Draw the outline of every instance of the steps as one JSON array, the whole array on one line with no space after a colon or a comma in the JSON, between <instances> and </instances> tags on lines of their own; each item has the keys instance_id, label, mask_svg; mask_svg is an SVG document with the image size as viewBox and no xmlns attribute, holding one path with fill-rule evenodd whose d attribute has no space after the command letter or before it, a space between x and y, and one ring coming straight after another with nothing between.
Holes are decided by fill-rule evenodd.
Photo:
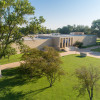
<instances>
[{"instance_id":1,"label":"steps","mask_svg":"<svg viewBox=\"0 0 100 100\"><path fill-rule=\"evenodd\" d=\"M77 47L69 46L71 47L67 47L66 46L65 51L77 51L79 49Z\"/></svg>"}]
</instances>

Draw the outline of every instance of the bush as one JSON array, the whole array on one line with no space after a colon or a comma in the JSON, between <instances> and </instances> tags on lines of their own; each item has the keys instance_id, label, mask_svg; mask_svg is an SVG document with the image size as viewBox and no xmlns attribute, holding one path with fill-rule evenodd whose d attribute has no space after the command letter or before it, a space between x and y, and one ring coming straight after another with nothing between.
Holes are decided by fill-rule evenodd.
<instances>
[{"instance_id":1,"label":"bush","mask_svg":"<svg viewBox=\"0 0 100 100\"><path fill-rule=\"evenodd\" d=\"M83 46L83 43L78 41L77 40L73 46L80 48Z\"/></svg>"}]
</instances>

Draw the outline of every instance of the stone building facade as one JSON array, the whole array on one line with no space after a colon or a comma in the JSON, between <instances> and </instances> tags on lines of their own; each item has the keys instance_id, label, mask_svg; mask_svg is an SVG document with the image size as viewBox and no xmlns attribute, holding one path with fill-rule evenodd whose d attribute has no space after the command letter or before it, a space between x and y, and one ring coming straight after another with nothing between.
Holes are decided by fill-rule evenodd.
<instances>
[{"instance_id":1,"label":"stone building facade","mask_svg":"<svg viewBox=\"0 0 100 100\"><path fill-rule=\"evenodd\" d=\"M31 48L36 48L41 49L45 46L48 46L53 47L58 50L66 49L66 47L68 47L73 46L73 45L76 41L83 42L84 47L85 46L89 45L93 45L96 44L96 37L97 39L96 35L59 35L45 34L41 35L43 34L37 36L33 39L29 38L28 36L26 40L26 38L24 38L24 42L23 43ZM12 44L12 47L16 48L17 52L20 53L18 46L16 44Z\"/></svg>"}]
</instances>

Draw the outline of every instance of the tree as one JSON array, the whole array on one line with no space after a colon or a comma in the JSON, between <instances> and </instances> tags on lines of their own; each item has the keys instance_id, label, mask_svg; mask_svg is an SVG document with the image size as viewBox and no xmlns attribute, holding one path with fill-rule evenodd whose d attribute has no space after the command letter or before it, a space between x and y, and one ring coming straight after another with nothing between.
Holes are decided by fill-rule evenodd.
<instances>
[{"instance_id":1,"label":"tree","mask_svg":"<svg viewBox=\"0 0 100 100\"><path fill-rule=\"evenodd\" d=\"M41 26L41 31L40 29L39 34L46 34L47 32L47 31L46 27Z\"/></svg>"},{"instance_id":2,"label":"tree","mask_svg":"<svg viewBox=\"0 0 100 100\"><path fill-rule=\"evenodd\" d=\"M37 19L36 17L30 18L29 25L28 23L26 27L22 27L20 30L21 33L25 35L30 34L32 34L43 33L41 32L45 33L46 29L46 27L43 27L41 24L45 22L45 18L44 20L43 16L41 16Z\"/></svg>"},{"instance_id":3,"label":"tree","mask_svg":"<svg viewBox=\"0 0 100 100\"><path fill-rule=\"evenodd\" d=\"M30 47L24 44L21 44L19 48L21 53L24 53L30 50Z\"/></svg>"},{"instance_id":4,"label":"tree","mask_svg":"<svg viewBox=\"0 0 100 100\"><path fill-rule=\"evenodd\" d=\"M92 23L91 29L93 31L91 32L95 34L96 33L99 37L100 35L100 19L96 20L95 19Z\"/></svg>"},{"instance_id":5,"label":"tree","mask_svg":"<svg viewBox=\"0 0 100 100\"><path fill-rule=\"evenodd\" d=\"M42 15L41 17L40 15L39 19L35 18L37 17L31 18L31 20L28 26L27 27L29 31L29 33L30 33L33 34L31 33L35 34L39 33L41 31L42 27L42 25L41 24L45 22L45 20Z\"/></svg>"},{"instance_id":6,"label":"tree","mask_svg":"<svg viewBox=\"0 0 100 100\"><path fill-rule=\"evenodd\" d=\"M79 48L82 48L83 44L82 42L77 41L72 45Z\"/></svg>"},{"instance_id":7,"label":"tree","mask_svg":"<svg viewBox=\"0 0 100 100\"><path fill-rule=\"evenodd\" d=\"M89 26L80 25L76 25L78 26L74 25L73 28L73 32L84 32L86 34L90 34L91 32L91 28L87 27Z\"/></svg>"},{"instance_id":8,"label":"tree","mask_svg":"<svg viewBox=\"0 0 100 100\"><path fill-rule=\"evenodd\" d=\"M46 76L49 83L50 83L50 87L52 87L52 86L58 77L59 79L61 75L64 75L64 72L61 68L61 63L62 63L60 58L59 55L59 54L54 48L50 47L44 47L44 51L45 51L43 55L43 57L46 61L46 65L43 69L44 76Z\"/></svg>"},{"instance_id":9,"label":"tree","mask_svg":"<svg viewBox=\"0 0 100 100\"><path fill-rule=\"evenodd\" d=\"M25 52L24 53L22 57L22 60L26 61L25 62L24 64L23 62L19 68L19 71L22 76L26 76L27 77L32 78L36 76L42 76L43 75L41 69L42 71L41 67L42 69L45 63L45 61L42 56L43 54L42 55L43 52L37 49L31 49Z\"/></svg>"},{"instance_id":10,"label":"tree","mask_svg":"<svg viewBox=\"0 0 100 100\"><path fill-rule=\"evenodd\" d=\"M64 28L59 28L56 30L62 34L70 34L70 32L84 32L86 34L90 34L91 32L91 28L87 27L89 26L79 25L75 26L77 25L70 26L72 25L68 25L66 26L62 27Z\"/></svg>"},{"instance_id":11,"label":"tree","mask_svg":"<svg viewBox=\"0 0 100 100\"><path fill-rule=\"evenodd\" d=\"M61 62L58 52L51 47L46 47L45 46L44 51L41 51L37 49L30 49L29 51L25 52L23 56L22 55L22 59L26 62L24 64L23 62L19 68L19 71L21 75L27 76L31 78L33 78L35 76L40 76L38 77L43 76L45 76L49 82L50 83L50 87L53 85L57 78L60 78L61 75L63 75L63 72L60 65L61 63Z\"/></svg>"},{"instance_id":12,"label":"tree","mask_svg":"<svg viewBox=\"0 0 100 100\"><path fill-rule=\"evenodd\" d=\"M89 98L91 100L92 100L94 95L93 92L94 94L93 90L94 92L94 87L98 85L96 84L100 78L100 72L98 68L94 67L88 67L90 68L84 67L80 67L82 68L77 69L75 73L76 75L76 76L80 82L81 83L77 85L79 86L75 88L79 90L79 97L81 95L85 95L86 91L88 92Z\"/></svg>"},{"instance_id":13,"label":"tree","mask_svg":"<svg viewBox=\"0 0 100 100\"><path fill-rule=\"evenodd\" d=\"M62 28L57 29L59 30L59 33L64 34L71 34L69 33L73 31L73 26L69 25L65 26Z\"/></svg>"},{"instance_id":14,"label":"tree","mask_svg":"<svg viewBox=\"0 0 100 100\"><path fill-rule=\"evenodd\" d=\"M15 55L17 52L14 47L13 49L11 46L7 46L7 50L6 48L4 57L7 56L8 57L8 61L11 55Z\"/></svg>"},{"instance_id":15,"label":"tree","mask_svg":"<svg viewBox=\"0 0 100 100\"><path fill-rule=\"evenodd\" d=\"M5 52L7 48L11 43L16 42L17 42L17 43L21 41L22 35L19 31L19 29L18 25L21 25L27 22L28 21L26 21L24 16L27 15L35 14L34 13L35 8L31 6L31 5L28 0L1 0L0 3L1 7L0 5L0 11L2 11L2 13L0 12L1 23L0 26L0 58L2 58L5 54Z\"/></svg>"}]
</instances>

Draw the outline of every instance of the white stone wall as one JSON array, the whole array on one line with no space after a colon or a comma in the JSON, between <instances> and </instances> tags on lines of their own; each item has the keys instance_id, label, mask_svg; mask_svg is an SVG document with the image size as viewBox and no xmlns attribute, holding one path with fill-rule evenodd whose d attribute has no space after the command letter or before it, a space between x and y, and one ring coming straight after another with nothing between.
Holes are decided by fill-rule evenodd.
<instances>
[{"instance_id":1,"label":"white stone wall","mask_svg":"<svg viewBox=\"0 0 100 100\"><path fill-rule=\"evenodd\" d=\"M98 38L94 35L86 35L82 36L73 36L73 45L76 41L83 42L84 47L85 46L89 45L93 45L96 44L96 38Z\"/></svg>"},{"instance_id":2,"label":"white stone wall","mask_svg":"<svg viewBox=\"0 0 100 100\"><path fill-rule=\"evenodd\" d=\"M35 40L25 40L23 43L31 48L36 48L41 49L45 46L53 46L53 45L52 41L53 43L52 39L39 39ZM14 47L16 49L18 54L20 53L18 46L14 43L13 42L12 47Z\"/></svg>"}]
</instances>

